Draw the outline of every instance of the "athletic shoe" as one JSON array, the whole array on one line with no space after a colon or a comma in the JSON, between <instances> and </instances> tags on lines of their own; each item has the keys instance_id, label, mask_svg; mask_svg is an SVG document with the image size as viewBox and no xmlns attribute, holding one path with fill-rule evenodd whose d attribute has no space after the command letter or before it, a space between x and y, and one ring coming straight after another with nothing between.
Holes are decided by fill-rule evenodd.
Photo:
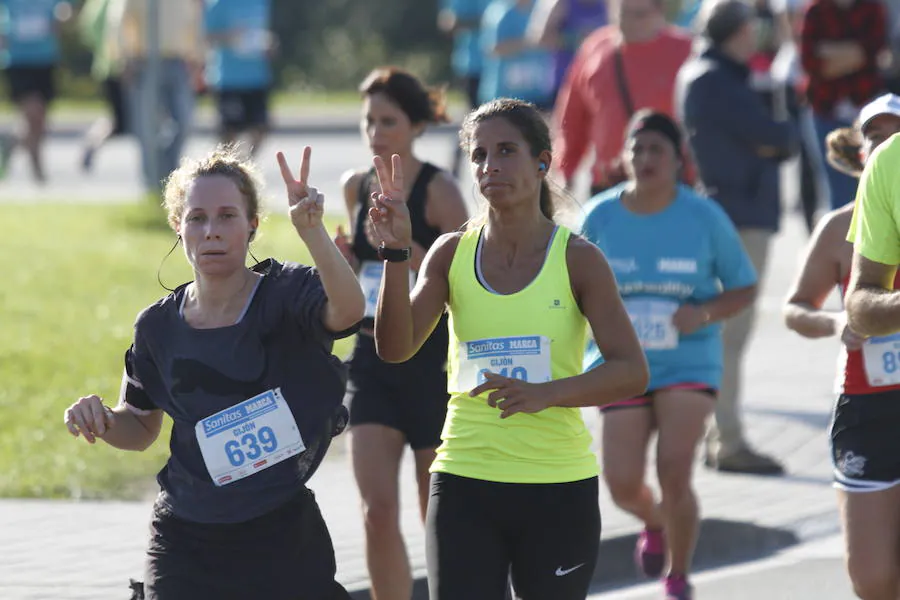
<instances>
[{"instance_id":1,"label":"athletic shoe","mask_svg":"<svg viewBox=\"0 0 900 600\"><path fill-rule=\"evenodd\" d=\"M665 590L665 600L693 600L693 595L692 588L688 582L685 575L677 574L671 574L666 577L664 582Z\"/></svg>"},{"instance_id":2,"label":"athletic shoe","mask_svg":"<svg viewBox=\"0 0 900 600\"><path fill-rule=\"evenodd\" d=\"M781 463L769 456L754 451L748 448L742 448L735 452L724 456L714 456L707 453L706 466L722 472L777 476L784 475L784 468Z\"/></svg>"},{"instance_id":3,"label":"athletic shoe","mask_svg":"<svg viewBox=\"0 0 900 600\"><path fill-rule=\"evenodd\" d=\"M639 570L648 578L658 578L662 573L665 565L666 551L665 539L663 530L659 529L649 529L645 528L640 534L637 541L634 554L635 562Z\"/></svg>"}]
</instances>

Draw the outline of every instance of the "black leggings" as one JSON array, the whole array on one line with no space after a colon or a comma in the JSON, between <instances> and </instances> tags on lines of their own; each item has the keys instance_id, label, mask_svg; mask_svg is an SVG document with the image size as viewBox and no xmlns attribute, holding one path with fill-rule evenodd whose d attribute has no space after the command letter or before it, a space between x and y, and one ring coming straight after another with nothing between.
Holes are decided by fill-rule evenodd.
<instances>
[{"instance_id":1,"label":"black leggings","mask_svg":"<svg viewBox=\"0 0 900 600\"><path fill-rule=\"evenodd\" d=\"M436 473L432 475L426 526L428 577L431 600L504 600L510 576L518 599L525 600L585 600L597 561L601 526L598 499L598 478L558 484L521 484L499 483L461 477L444 473Z\"/></svg>"}]
</instances>

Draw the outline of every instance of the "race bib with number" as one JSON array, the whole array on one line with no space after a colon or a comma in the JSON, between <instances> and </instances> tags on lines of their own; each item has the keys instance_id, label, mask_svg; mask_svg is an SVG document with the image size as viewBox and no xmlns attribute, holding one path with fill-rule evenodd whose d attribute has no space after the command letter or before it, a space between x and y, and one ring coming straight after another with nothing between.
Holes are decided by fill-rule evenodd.
<instances>
[{"instance_id":1,"label":"race bib with number","mask_svg":"<svg viewBox=\"0 0 900 600\"><path fill-rule=\"evenodd\" d=\"M862 347L865 371L869 385L875 387L880 387L900 384L900 333L882 337L874 337L866 339Z\"/></svg>"},{"instance_id":2,"label":"race bib with number","mask_svg":"<svg viewBox=\"0 0 900 600\"><path fill-rule=\"evenodd\" d=\"M645 298L625 300L626 309L642 346L645 350L658 350L673 349L678 346L678 332L672 321L672 317L679 307L678 303L672 300L644 299Z\"/></svg>"},{"instance_id":3,"label":"race bib with number","mask_svg":"<svg viewBox=\"0 0 900 600\"><path fill-rule=\"evenodd\" d=\"M459 343L459 364L457 383L459 390L471 390L485 381L485 373L491 372L502 376L515 378L531 383L539 383L551 381L552 376L551 363L550 342L548 338L543 336L525 336L485 339Z\"/></svg>"},{"instance_id":4,"label":"race bib with number","mask_svg":"<svg viewBox=\"0 0 900 600\"><path fill-rule=\"evenodd\" d=\"M23 14L13 22L13 30L15 38L21 41L33 41L45 39L51 35L51 20L48 14Z\"/></svg>"},{"instance_id":5,"label":"race bib with number","mask_svg":"<svg viewBox=\"0 0 900 600\"><path fill-rule=\"evenodd\" d=\"M195 429L201 452L208 471L216 486L223 486L254 474L302 452L306 449L294 418L279 389L267 391L199 421Z\"/></svg>"},{"instance_id":6,"label":"race bib with number","mask_svg":"<svg viewBox=\"0 0 900 600\"><path fill-rule=\"evenodd\" d=\"M363 292L366 300L365 317L369 317L374 318L376 310L380 288L384 270L384 266L383 262L377 261L364 261L361 266L358 277ZM409 280L410 290L414 286L416 277L411 269Z\"/></svg>"}]
</instances>

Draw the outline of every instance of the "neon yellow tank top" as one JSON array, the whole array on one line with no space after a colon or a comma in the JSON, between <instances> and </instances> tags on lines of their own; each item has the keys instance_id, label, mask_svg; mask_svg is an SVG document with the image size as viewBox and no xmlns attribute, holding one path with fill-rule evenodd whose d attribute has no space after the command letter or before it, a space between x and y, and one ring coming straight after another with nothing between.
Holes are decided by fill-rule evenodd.
<instances>
[{"instance_id":1,"label":"neon yellow tank top","mask_svg":"<svg viewBox=\"0 0 900 600\"><path fill-rule=\"evenodd\" d=\"M481 228L466 232L460 240L449 270L449 290L450 336L448 368L449 405L440 447L430 470L488 481L511 483L560 483L582 480L598 475L597 459L591 450L592 439L578 408L551 407L535 414L518 414L500 420L500 410L487 405L487 393L473 399L467 395L481 380L478 375L486 370L536 383L580 375L587 333L586 322L572 294L566 259L566 252L570 231L560 226L555 232L542 268L531 283L515 294L501 295L487 291L477 279L475 263Z\"/></svg>"}]
</instances>

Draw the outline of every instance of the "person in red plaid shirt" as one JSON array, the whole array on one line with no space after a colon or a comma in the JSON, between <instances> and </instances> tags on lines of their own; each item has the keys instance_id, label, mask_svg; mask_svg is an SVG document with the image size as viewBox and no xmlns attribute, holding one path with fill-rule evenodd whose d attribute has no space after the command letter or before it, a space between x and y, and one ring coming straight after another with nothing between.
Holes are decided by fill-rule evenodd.
<instances>
[{"instance_id":1,"label":"person in red plaid shirt","mask_svg":"<svg viewBox=\"0 0 900 600\"><path fill-rule=\"evenodd\" d=\"M887 48L886 21L885 9L879 0L813 0L809 5L803 18L801 33L801 61L808 78L806 93L812 109L822 155L825 155L825 137L834 129L851 125L860 108L883 91L884 83L879 66L879 57ZM832 210L853 200L857 181L826 164L826 170Z\"/></svg>"}]
</instances>

